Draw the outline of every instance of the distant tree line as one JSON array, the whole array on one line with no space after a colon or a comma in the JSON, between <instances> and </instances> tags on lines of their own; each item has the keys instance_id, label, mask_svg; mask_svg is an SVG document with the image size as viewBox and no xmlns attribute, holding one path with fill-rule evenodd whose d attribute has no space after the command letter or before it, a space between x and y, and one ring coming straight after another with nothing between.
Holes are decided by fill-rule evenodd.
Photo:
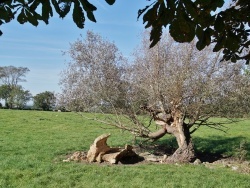
<instances>
[{"instance_id":1,"label":"distant tree line","mask_svg":"<svg viewBox=\"0 0 250 188\"><path fill-rule=\"evenodd\" d=\"M55 108L56 100L55 94L53 92L47 91L38 94L34 96L33 97L29 90L25 90L20 83L26 81L25 77L26 75L30 70L26 67L2 66L4 67L0 67L0 99L4 101L4 106L1 102L0 104L0 108L15 109L26 109L47 110L51 110ZM32 100L33 100L33 104L34 103L32 107L27 108L27 103Z\"/></svg>"}]
</instances>

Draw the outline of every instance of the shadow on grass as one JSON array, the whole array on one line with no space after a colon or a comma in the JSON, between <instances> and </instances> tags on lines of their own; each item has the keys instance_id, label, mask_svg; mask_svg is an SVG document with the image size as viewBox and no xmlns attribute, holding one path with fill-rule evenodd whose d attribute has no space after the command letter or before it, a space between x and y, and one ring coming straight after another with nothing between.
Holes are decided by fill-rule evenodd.
<instances>
[{"instance_id":1,"label":"shadow on grass","mask_svg":"<svg viewBox=\"0 0 250 188\"><path fill-rule=\"evenodd\" d=\"M144 159L144 158L139 156L136 156L132 157L127 157L120 159L119 163L120 162L122 164L130 165L138 163L143 161Z\"/></svg>"},{"instance_id":2,"label":"shadow on grass","mask_svg":"<svg viewBox=\"0 0 250 188\"><path fill-rule=\"evenodd\" d=\"M233 137L227 138L220 136L211 136L207 138L203 138L199 137L192 139L194 140L195 148L197 155L198 158L203 162L213 162L220 159L224 158L233 157L242 157L239 155L243 155L240 153L244 151L249 151L250 149L249 143L247 143L247 138L245 137ZM246 143L244 147L240 148L241 143L243 142L246 141ZM249 152L247 157L247 154L245 157L249 159Z\"/></svg>"},{"instance_id":3,"label":"shadow on grass","mask_svg":"<svg viewBox=\"0 0 250 188\"><path fill-rule=\"evenodd\" d=\"M196 153L198 158L203 162L213 162L224 158L233 157L241 157L237 155L241 155L240 150L245 151L247 152L246 156L245 156L248 161L250 158L250 148L249 139L248 141L246 137L232 137L228 138L220 136L212 136L205 138L197 137L193 138L193 141ZM168 137L170 138L163 139L153 143L144 143L141 147L150 152L156 155L172 155L174 152L178 147L177 143L174 137ZM241 143L243 142L246 141L244 148L240 148Z\"/></svg>"}]
</instances>

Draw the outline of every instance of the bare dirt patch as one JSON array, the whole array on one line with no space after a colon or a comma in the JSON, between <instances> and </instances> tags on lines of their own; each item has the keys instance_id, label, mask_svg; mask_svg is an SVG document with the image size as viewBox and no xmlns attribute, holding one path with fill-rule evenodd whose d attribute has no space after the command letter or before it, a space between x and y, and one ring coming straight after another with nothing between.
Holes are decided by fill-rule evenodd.
<instances>
[{"instance_id":1,"label":"bare dirt patch","mask_svg":"<svg viewBox=\"0 0 250 188\"><path fill-rule=\"evenodd\" d=\"M196 160L192 163L189 164L198 165L203 165L206 167L211 169L216 168L227 168L239 173L249 174L250 176L250 161L241 161L235 158L231 157L226 157L215 155L214 156L210 154L210 158L209 159L208 155L204 154L204 156L197 156L201 158ZM115 164L118 165L131 165L150 164L154 163L155 164L168 164L167 159L168 155L164 154L163 153L159 151L155 153L151 153L147 151L144 149L138 147L134 147L134 150L138 155L139 156L125 157L119 160L120 161ZM87 164L93 164L87 161L87 151L76 151L76 152L66 155L63 158L63 162L75 162ZM94 162L94 164L106 165L109 165L110 163L103 161L101 162Z\"/></svg>"},{"instance_id":2,"label":"bare dirt patch","mask_svg":"<svg viewBox=\"0 0 250 188\"><path fill-rule=\"evenodd\" d=\"M172 164L172 160L169 160L176 149L171 147L170 148L165 145L159 145L155 144L131 146L126 144L124 148L120 147L113 148L107 145L107 140L111 134L103 134L96 138L88 151L78 151L67 155L63 161L64 162L70 162L72 161L84 163L110 164L130 164L130 165L147 163ZM196 153L196 159L189 164L196 165L203 165L208 168L229 168L234 171L247 174L250 174L250 161L246 161L231 157L224 156L220 154L206 153ZM174 163L175 164L179 163Z\"/></svg>"}]
</instances>

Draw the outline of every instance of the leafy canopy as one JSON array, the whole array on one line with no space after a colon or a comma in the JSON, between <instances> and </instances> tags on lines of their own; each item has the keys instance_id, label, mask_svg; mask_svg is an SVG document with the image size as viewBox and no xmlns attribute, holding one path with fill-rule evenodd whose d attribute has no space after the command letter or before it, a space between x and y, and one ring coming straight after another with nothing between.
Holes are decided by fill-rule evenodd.
<instances>
[{"instance_id":1,"label":"leafy canopy","mask_svg":"<svg viewBox=\"0 0 250 188\"><path fill-rule=\"evenodd\" d=\"M56 98L53 92L47 91L40 93L34 96L33 98L34 102L34 106L37 108L41 108L43 110L47 111L51 110L54 107L56 102Z\"/></svg>"},{"instance_id":2,"label":"leafy canopy","mask_svg":"<svg viewBox=\"0 0 250 188\"><path fill-rule=\"evenodd\" d=\"M197 49L201 50L213 43L214 47L213 51L216 52L223 49L223 59L235 62L242 59L249 63L250 57L249 47L250 43L249 37L250 31L250 0L231 0L230 7L221 9L225 4L225 0L155 0L144 8L138 11L138 18L142 16L146 28L151 27L151 35L150 39L152 48L162 37L162 27L169 27L169 32L176 42L191 42L195 37L199 39L196 44ZM0 3L0 25L7 23L14 19L23 24L28 22L37 27L40 20L47 24L55 11L62 19L72 10L72 19L79 28L84 28L84 24L86 20L86 16L91 22L96 22L94 12L98 9L87 0L2 0ZM114 4L116 0L104 0L110 5ZM0 29L0 36L2 32Z\"/></svg>"},{"instance_id":3,"label":"leafy canopy","mask_svg":"<svg viewBox=\"0 0 250 188\"><path fill-rule=\"evenodd\" d=\"M250 24L250 0L232 0L231 5L227 8L225 10L221 9L225 4L224 0L159 0L153 2L151 5L146 7L138 12L138 19L143 13L143 22L146 23L146 28L151 27L151 35L150 39L152 48L160 39L162 35L162 28L169 26L169 32L176 42L191 42L196 37L198 40L196 44L197 49L201 50L214 42L213 52L217 52L223 49L223 60L230 60L235 63L237 60L244 59L248 64L250 59L249 48L250 42L249 38L250 30L249 28Z\"/></svg>"}]
</instances>

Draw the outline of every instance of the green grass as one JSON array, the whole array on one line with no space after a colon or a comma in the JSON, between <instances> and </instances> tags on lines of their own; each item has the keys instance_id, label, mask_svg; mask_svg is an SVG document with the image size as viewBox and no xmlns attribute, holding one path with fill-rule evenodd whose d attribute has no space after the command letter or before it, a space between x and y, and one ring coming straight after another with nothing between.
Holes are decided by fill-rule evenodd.
<instances>
[{"instance_id":1,"label":"green grass","mask_svg":"<svg viewBox=\"0 0 250 188\"><path fill-rule=\"evenodd\" d=\"M142 164L129 165L86 164L73 162L67 163L62 162L66 155L75 151L83 150L86 151L95 138L104 133L112 133L107 143L112 146L122 146L127 143L131 143L133 139L131 135L114 129L103 129L104 125L99 125L95 122L85 120L75 113L59 113L53 112L31 111L0 110L0 187L5 188L10 187L17 188L62 187L84 187L88 188L95 187L184 187L249 187L250 176L246 174L241 174L226 168L216 168L210 169L202 165L197 166L191 165ZM250 127L249 129L250 120L245 120L233 125L229 125L230 128L227 134L211 129L204 127L193 135L196 150L202 153L210 154L235 155L236 149L240 144L244 139L248 143L247 147L248 153L247 158L249 161ZM174 143L172 137L167 137L160 140L159 143Z\"/></svg>"}]
</instances>

